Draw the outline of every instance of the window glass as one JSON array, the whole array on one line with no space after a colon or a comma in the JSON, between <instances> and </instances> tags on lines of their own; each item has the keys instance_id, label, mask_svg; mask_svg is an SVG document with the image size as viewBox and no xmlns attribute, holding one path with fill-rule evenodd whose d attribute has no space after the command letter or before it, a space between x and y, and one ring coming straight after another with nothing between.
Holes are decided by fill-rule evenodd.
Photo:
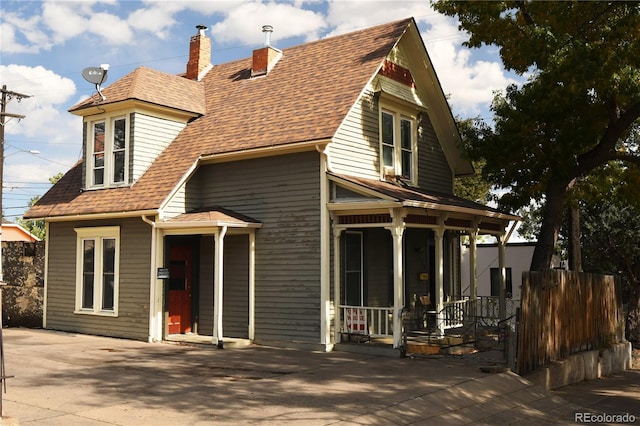
<instances>
[{"instance_id":1,"label":"window glass","mask_svg":"<svg viewBox=\"0 0 640 426\"><path fill-rule=\"evenodd\" d=\"M411 178L412 176L413 153L412 150L412 125L411 121L406 119L401 119L401 175L406 178Z\"/></svg>"},{"instance_id":2,"label":"window glass","mask_svg":"<svg viewBox=\"0 0 640 426\"><path fill-rule=\"evenodd\" d=\"M382 112L381 132L382 134L382 156L383 166L388 167L394 167L394 119L393 115L386 112Z\"/></svg>"},{"instance_id":3,"label":"window glass","mask_svg":"<svg viewBox=\"0 0 640 426\"><path fill-rule=\"evenodd\" d=\"M105 121L93 122L92 133L93 141L89 145L87 163L87 186L107 186L117 184L121 184L125 182L128 168L126 163L127 159L128 130L126 118L120 117Z\"/></svg>"},{"instance_id":4,"label":"window glass","mask_svg":"<svg viewBox=\"0 0 640 426\"><path fill-rule=\"evenodd\" d=\"M415 133L416 129L415 123L408 110L404 111L395 111L391 108L385 110L381 109L380 114L380 131L381 157L380 161L381 167L380 171L383 178L386 176L400 176L405 179L412 181L416 179L416 155L414 151L416 149L415 142L416 137ZM380 108L389 108L383 106Z\"/></svg>"},{"instance_id":5,"label":"window glass","mask_svg":"<svg viewBox=\"0 0 640 426\"><path fill-rule=\"evenodd\" d=\"M346 232L344 237L345 239L345 261L344 292L344 304L352 306L363 306L363 279L362 262L363 258L362 251L362 234L358 232Z\"/></svg>"},{"instance_id":6,"label":"window glass","mask_svg":"<svg viewBox=\"0 0 640 426\"><path fill-rule=\"evenodd\" d=\"M111 238L105 238L103 241L103 262L102 267L103 271L102 288L102 310L113 310L114 304L115 261L115 239Z\"/></svg>"},{"instance_id":7,"label":"window glass","mask_svg":"<svg viewBox=\"0 0 640 426\"><path fill-rule=\"evenodd\" d=\"M495 297L499 297L500 291L500 268L490 268L491 295L491 296ZM508 267L505 268L506 276L506 289L505 298L510 299L512 298L513 291L512 286L512 269Z\"/></svg>"},{"instance_id":8,"label":"window glass","mask_svg":"<svg viewBox=\"0 0 640 426\"><path fill-rule=\"evenodd\" d=\"M114 163L113 168L113 177L114 183L119 183L124 182L126 137L125 132L125 119L116 119L114 123L113 150Z\"/></svg>"},{"instance_id":9,"label":"window glass","mask_svg":"<svg viewBox=\"0 0 640 426\"><path fill-rule=\"evenodd\" d=\"M94 296L93 292L94 286L95 252L95 240L83 240L83 260L82 283L82 302L81 307L84 309L93 309L93 300Z\"/></svg>"},{"instance_id":10,"label":"window glass","mask_svg":"<svg viewBox=\"0 0 640 426\"><path fill-rule=\"evenodd\" d=\"M104 183L104 161L105 139L105 122L94 123L94 132L93 136L94 140L93 147L93 185L100 185Z\"/></svg>"},{"instance_id":11,"label":"window glass","mask_svg":"<svg viewBox=\"0 0 640 426\"><path fill-rule=\"evenodd\" d=\"M76 295L75 314L89 314L111 316L117 316L118 305L119 265L119 227L88 227L75 229L77 236L77 254Z\"/></svg>"}]
</instances>

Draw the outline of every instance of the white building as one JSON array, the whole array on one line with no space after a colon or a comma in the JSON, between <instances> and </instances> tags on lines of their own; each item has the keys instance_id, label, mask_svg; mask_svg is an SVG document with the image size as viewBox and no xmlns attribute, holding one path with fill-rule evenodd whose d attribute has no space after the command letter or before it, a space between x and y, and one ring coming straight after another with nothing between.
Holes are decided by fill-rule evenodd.
<instances>
[{"instance_id":1,"label":"white building","mask_svg":"<svg viewBox=\"0 0 640 426\"><path fill-rule=\"evenodd\" d=\"M521 294L522 272L529 270L536 242L519 242L517 243L507 243L505 250L506 282L507 298L519 300ZM477 296L499 296L499 253L497 243L488 244L477 244ZM461 279L462 283L470 283L469 246L462 245L462 258ZM468 284L462 288L462 295L469 295L469 289Z\"/></svg>"}]
</instances>

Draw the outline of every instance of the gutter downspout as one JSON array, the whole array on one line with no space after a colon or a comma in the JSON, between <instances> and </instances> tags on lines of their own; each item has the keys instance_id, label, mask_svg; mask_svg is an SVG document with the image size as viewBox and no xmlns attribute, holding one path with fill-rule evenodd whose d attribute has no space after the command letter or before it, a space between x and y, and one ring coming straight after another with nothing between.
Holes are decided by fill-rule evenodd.
<instances>
[{"instance_id":1,"label":"gutter downspout","mask_svg":"<svg viewBox=\"0 0 640 426\"><path fill-rule=\"evenodd\" d=\"M151 249L150 260L150 285L149 289L150 293L149 298L149 334L148 339L149 343L156 341L161 341L163 337L161 329L162 322L161 317L161 311L158 310L158 307L162 306L162 282L156 278L154 273L157 269L157 236L158 230L154 221L150 219L145 215L142 215L141 218L144 222L150 225L152 229ZM155 299L160 298L160 300Z\"/></svg>"}]
</instances>

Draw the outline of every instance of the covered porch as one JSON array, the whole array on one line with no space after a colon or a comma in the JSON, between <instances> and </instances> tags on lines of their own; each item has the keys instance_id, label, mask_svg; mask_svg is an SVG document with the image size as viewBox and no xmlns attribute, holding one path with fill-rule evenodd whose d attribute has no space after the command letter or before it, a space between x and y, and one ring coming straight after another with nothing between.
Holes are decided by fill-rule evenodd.
<instances>
[{"instance_id":1,"label":"covered porch","mask_svg":"<svg viewBox=\"0 0 640 426\"><path fill-rule=\"evenodd\" d=\"M255 231L262 226L259 221L221 207L211 207L188 212L163 221L150 221L154 229L152 245L155 249L155 263L152 267L153 278L150 326L150 340L197 344L211 344L221 348L225 345L234 347L247 345L254 339L255 321Z\"/></svg>"},{"instance_id":2,"label":"covered porch","mask_svg":"<svg viewBox=\"0 0 640 426\"><path fill-rule=\"evenodd\" d=\"M491 235L498 240L498 252L500 267L502 271L500 296L498 300L498 320L507 318L505 264L505 246L510 235L509 224L520 218L453 196L427 193L398 184L334 175L330 175L333 191L331 200L328 204L332 220L333 248L333 292L334 314L333 331L335 343L364 342L386 343L394 349L405 350L407 337L444 338L451 331L472 326L481 309L483 300L477 296L476 241L480 235ZM461 283L460 246L462 237L468 239L472 261L469 282ZM469 296L462 296L462 287L469 288Z\"/></svg>"}]
</instances>

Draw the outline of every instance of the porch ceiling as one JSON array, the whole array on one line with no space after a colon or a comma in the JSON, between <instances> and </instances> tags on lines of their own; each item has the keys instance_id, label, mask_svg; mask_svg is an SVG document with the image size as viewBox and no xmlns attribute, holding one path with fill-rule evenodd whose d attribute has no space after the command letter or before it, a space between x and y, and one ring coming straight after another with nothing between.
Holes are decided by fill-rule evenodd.
<instances>
[{"instance_id":1,"label":"porch ceiling","mask_svg":"<svg viewBox=\"0 0 640 426\"><path fill-rule=\"evenodd\" d=\"M369 197L375 194L387 203L365 202L357 203L362 206L369 203L370 207L383 204L407 207L411 207L444 212L450 212L468 215L481 218L490 218L508 221L520 221L520 217L453 195L425 191L420 189L408 187L401 184L328 173L329 179L339 185L347 188L355 192L359 192ZM331 201L329 206L334 210L341 210L342 201ZM344 200L349 204L353 204L354 199Z\"/></svg>"},{"instance_id":2,"label":"porch ceiling","mask_svg":"<svg viewBox=\"0 0 640 426\"><path fill-rule=\"evenodd\" d=\"M160 228L167 228L214 227L220 227L225 226L239 228L259 228L263 225L261 222L248 216L217 206L194 210L177 216L167 220L158 222L157 225Z\"/></svg>"}]
</instances>

